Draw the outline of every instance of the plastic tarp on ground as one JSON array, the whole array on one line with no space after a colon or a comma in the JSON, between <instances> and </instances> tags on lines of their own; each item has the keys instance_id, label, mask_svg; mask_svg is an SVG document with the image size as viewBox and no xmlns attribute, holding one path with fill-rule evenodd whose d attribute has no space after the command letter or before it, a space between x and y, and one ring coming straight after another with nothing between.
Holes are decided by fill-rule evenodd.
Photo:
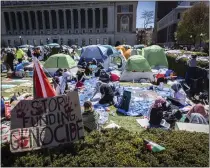
<instances>
[{"instance_id":1,"label":"plastic tarp on ground","mask_svg":"<svg viewBox=\"0 0 210 168\"><path fill-rule=\"evenodd\" d=\"M85 61L88 62L92 61L93 57L94 58L99 62L103 62L102 63L108 58L107 50L108 49L100 45L89 45L91 46L84 47L82 48L80 61L79 61L78 65L81 65L81 62L84 57L85 59Z\"/></svg>"},{"instance_id":2,"label":"plastic tarp on ground","mask_svg":"<svg viewBox=\"0 0 210 168\"><path fill-rule=\"evenodd\" d=\"M118 108L118 112L128 116L144 116L149 117L150 113L150 109L152 105L157 97L157 96L161 96L164 98L165 98L172 95L171 90L168 88L163 88L163 90L158 89L158 88L153 91L148 90L148 88L146 87L141 88L137 87L125 87L124 90L126 90L131 91L132 95L131 96L131 101L129 105L129 110L126 112L125 110L121 109Z\"/></svg>"},{"instance_id":3,"label":"plastic tarp on ground","mask_svg":"<svg viewBox=\"0 0 210 168\"><path fill-rule=\"evenodd\" d=\"M130 57L127 62L125 66L125 68L122 72L121 76L120 77L120 81L139 81L141 79L149 79L150 81L154 81L153 73L150 66L149 65L147 61L143 56L139 55L135 55L131 57Z\"/></svg>"},{"instance_id":4,"label":"plastic tarp on ground","mask_svg":"<svg viewBox=\"0 0 210 168\"><path fill-rule=\"evenodd\" d=\"M153 45L149 47L147 47L142 49L142 55L145 57L152 68L155 67L168 67L168 63L164 49L157 45Z\"/></svg>"}]
</instances>

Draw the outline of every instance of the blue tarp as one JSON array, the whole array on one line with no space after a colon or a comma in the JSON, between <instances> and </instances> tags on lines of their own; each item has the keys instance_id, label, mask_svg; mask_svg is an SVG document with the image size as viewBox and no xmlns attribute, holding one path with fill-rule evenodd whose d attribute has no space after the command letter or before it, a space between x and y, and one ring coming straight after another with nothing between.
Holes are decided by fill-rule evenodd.
<instances>
[{"instance_id":1,"label":"blue tarp","mask_svg":"<svg viewBox=\"0 0 210 168\"><path fill-rule=\"evenodd\" d=\"M139 97L140 98L134 98L132 94L132 98L129 107L129 111L126 112L125 110L121 109L118 108L118 112L125 114L123 115L132 116L144 116L149 117L149 115L150 109L155 100L155 99L148 98L144 99ZM154 90L158 95L163 97L164 98L165 98L172 95L170 89L166 88L165 88L162 90L156 89ZM148 89L145 87L141 88L138 88L139 92L143 91L147 91ZM125 87L125 90L128 90L133 91L131 90L136 88L134 87L130 87L129 89Z\"/></svg>"}]
</instances>

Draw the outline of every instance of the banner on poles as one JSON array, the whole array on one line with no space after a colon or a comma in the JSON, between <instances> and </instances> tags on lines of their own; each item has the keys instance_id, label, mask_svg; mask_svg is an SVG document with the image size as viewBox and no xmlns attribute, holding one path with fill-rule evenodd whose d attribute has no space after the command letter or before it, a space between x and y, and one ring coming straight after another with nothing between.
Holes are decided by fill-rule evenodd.
<instances>
[{"instance_id":1,"label":"banner on poles","mask_svg":"<svg viewBox=\"0 0 210 168\"><path fill-rule=\"evenodd\" d=\"M75 92L70 92L66 95L63 95L54 97L46 98L31 100L23 100L18 103L13 109L11 115L11 125L10 144L10 148L11 152L20 152L34 150L56 146L61 144L68 143L81 139L84 135L84 131L80 106L78 92L74 91Z\"/></svg>"}]
</instances>

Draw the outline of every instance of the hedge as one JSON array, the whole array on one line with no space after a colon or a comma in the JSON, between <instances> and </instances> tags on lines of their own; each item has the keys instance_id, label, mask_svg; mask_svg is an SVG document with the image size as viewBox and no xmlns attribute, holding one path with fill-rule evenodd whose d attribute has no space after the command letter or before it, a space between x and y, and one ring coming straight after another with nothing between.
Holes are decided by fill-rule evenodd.
<instances>
[{"instance_id":1,"label":"hedge","mask_svg":"<svg viewBox=\"0 0 210 168\"><path fill-rule=\"evenodd\" d=\"M171 69L175 71L178 76L185 77L185 75L187 71L188 67L187 64L187 60L189 59L185 58L182 58L177 61L176 62L177 55L173 54L168 54L166 55L167 57L169 69ZM209 62L199 61L197 61L197 65L198 67L205 68L209 66Z\"/></svg>"},{"instance_id":2,"label":"hedge","mask_svg":"<svg viewBox=\"0 0 210 168\"><path fill-rule=\"evenodd\" d=\"M59 167L114 167L120 166L127 167L180 167L209 167L209 135L204 133L193 133L182 131L168 131L156 129L146 130L140 133L133 133L121 128L119 129L102 130L101 132L95 131L86 136L85 139L71 144L62 145L62 146L50 149L49 152L45 149L36 151L12 154L9 149L9 145L4 145L1 147L2 153L2 159L1 166L10 167L16 166L21 167L25 166L30 167L34 166L39 167ZM146 149L143 140L145 138L151 140L165 147L166 150L158 153L154 153Z\"/></svg>"}]
</instances>

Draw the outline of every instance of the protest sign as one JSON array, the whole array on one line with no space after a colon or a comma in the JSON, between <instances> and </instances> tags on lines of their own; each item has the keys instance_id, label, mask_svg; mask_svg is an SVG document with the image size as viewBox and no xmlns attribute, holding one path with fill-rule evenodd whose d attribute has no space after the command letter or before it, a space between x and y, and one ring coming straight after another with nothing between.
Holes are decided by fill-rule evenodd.
<instances>
[{"instance_id":1,"label":"protest sign","mask_svg":"<svg viewBox=\"0 0 210 168\"><path fill-rule=\"evenodd\" d=\"M34 150L42 148L57 146L61 144L68 143L75 141L82 138L84 136L84 132L81 112L78 94L75 90L74 92L70 92L66 95L63 95L54 97L46 98L31 100L23 100L18 103L13 109L11 115L11 121L10 148L11 152L18 152Z\"/></svg>"}]
</instances>

